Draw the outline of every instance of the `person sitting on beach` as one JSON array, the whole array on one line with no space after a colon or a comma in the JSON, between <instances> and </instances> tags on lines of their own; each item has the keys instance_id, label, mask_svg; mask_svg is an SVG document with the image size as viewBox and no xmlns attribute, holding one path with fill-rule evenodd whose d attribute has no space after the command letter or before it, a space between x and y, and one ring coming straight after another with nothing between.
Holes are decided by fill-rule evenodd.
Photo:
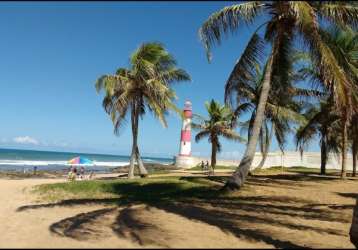
<instances>
[{"instance_id":1,"label":"person sitting on beach","mask_svg":"<svg viewBox=\"0 0 358 250\"><path fill-rule=\"evenodd\" d=\"M78 173L77 172L77 168L74 166L72 169L71 173L70 171L71 175L71 180L76 180L77 178Z\"/></svg>"},{"instance_id":2,"label":"person sitting on beach","mask_svg":"<svg viewBox=\"0 0 358 250\"><path fill-rule=\"evenodd\" d=\"M75 181L76 180L76 176L73 171L69 171L68 176L68 180L71 181Z\"/></svg>"},{"instance_id":3,"label":"person sitting on beach","mask_svg":"<svg viewBox=\"0 0 358 250\"><path fill-rule=\"evenodd\" d=\"M85 168L82 166L81 165L80 172L80 179L84 179L85 172Z\"/></svg>"}]
</instances>

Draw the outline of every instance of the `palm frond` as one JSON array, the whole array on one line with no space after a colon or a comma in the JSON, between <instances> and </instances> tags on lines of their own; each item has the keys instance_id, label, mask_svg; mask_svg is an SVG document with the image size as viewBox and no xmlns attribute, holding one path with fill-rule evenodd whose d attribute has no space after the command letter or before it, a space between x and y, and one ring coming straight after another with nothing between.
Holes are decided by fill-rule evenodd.
<instances>
[{"instance_id":1,"label":"palm frond","mask_svg":"<svg viewBox=\"0 0 358 250\"><path fill-rule=\"evenodd\" d=\"M225 93L224 95L225 103L230 106L233 106L233 98L234 94L238 92L242 89L247 87L247 82L256 78L256 66L260 64L263 57L264 44L263 41L258 34L254 33L252 36L244 50L240 58L235 65L226 83L225 88Z\"/></svg>"},{"instance_id":2,"label":"palm frond","mask_svg":"<svg viewBox=\"0 0 358 250\"><path fill-rule=\"evenodd\" d=\"M320 3L316 3L315 6L320 17L324 18L334 24L338 25L342 27L349 26L354 27L358 27L358 22L357 18L358 14L358 6L356 2L352 1L325 1Z\"/></svg>"},{"instance_id":3,"label":"palm frond","mask_svg":"<svg viewBox=\"0 0 358 250\"><path fill-rule=\"evenodd\" d=\"M210 135L210 131L204 130L202 131L200 131L197 135L196 133L195 140L197 142L198 142L204 138L207 137L211 136Z\"/></svg>"},{"instance_id":4,"label":"palm frond","mask_svg":"<svg viewBox=\"0 0 358 250\"><path fill-rule=\"evenodd\" d=\"M247 24L251 24L260 13L265 4L259 1L251 1L253 2L242 3L226 7L210 16L207 21L206 20L199 30L199 35L202 42L207 52L207 56L210 61L211 56L210 52L211 46L217 43L220 44L223 34L227 34L235 32L241 22L243 22Z\"/></svg>"}]
</instances>

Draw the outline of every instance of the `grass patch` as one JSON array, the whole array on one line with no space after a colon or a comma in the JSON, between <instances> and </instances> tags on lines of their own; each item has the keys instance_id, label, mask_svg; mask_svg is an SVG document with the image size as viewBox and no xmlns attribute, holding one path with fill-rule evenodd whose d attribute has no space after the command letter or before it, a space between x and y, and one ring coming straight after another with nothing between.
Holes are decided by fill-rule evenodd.
<instances>
[{"instance_id":1,"label":"grass patch","mask_svg":"<svg viewBox=\"0 0 358 250\"><path fill-rule=\"evenodd\" d=\"M288 167L276 166L271 167L262 169L255 169L251 172L254 174L276 174L284 172L288 172L306 174L318 174L320 173L320 169L318 168L312 168L300 166ZM326 173L329 174L336 173L337 171L338 170L330 169L326 169Z\"/></svg>"},{"instance_id":2,"label":"grass patch","mask_svg":"<svg viewBox=\"0 0 358 250\"><path fill-rule=\"evenodd\" d=\"M234 170L238 167L236 166L227 166L217 165L215 168L215 170L221 169L226 170ZM193 171L193 170L197 171L201 171L202 169L200 165L196 165L198 166L195 166L191 168L190 168L187 170Z\"/></svg>"},{"instance_id":3,"label":"grass patch","mask_svg":"<svg viewBox=\"0 0 358 250\"><path fill-rule=\"evenodd\" d=\"M144 165L148 172L148 174L165 174L170 173L171 170L176 170L180 169L178 168L173 165L168 165L153 163L144 163ZM117 173L128 173L129 169L129 165L124 166L118 167L113 169L112 172ZM139 175L139 170L137 164L134 170L134 171L135 176L136 175Z\"/></svg>"},{"instance_id":4,"label":"grass patch","mask_svg":"<svg viewBox=\"0 0 358 250\"><path fill-rule=\"evenodd\" d=\"M40 195L41 200L54 201L69 199L92 199L117 198L122 200L133 201L151 202L156 201L166 201L175 200L183 198L197 198L204 197L206 198L219 195L217 182L215 182L205 178L192 177L157 177L155 178L148 178L132 180L125 179L115 180L98 180L82 181L40 185L35 187L34 192Z\"/></svg>"}]
</instances>

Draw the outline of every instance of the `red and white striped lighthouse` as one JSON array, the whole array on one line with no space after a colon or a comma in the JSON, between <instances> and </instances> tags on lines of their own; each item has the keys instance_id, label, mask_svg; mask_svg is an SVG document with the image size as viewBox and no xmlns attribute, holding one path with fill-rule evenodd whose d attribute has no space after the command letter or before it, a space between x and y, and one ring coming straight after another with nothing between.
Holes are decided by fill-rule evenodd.
<instances>
[{"instance_id":1,"label":"red and white striped lighthouse","mask_svg":"<svg viewBox=\"0 0 358 250\"><path fill-rule=\"evenodd\" d=\"M191 154L191 128L192 108L192 104L190 101L186 101L184 105L184 116L182 128L181 133L180 148L179 155L182 156L190 156Z\"/></svg>"}]
</instances>

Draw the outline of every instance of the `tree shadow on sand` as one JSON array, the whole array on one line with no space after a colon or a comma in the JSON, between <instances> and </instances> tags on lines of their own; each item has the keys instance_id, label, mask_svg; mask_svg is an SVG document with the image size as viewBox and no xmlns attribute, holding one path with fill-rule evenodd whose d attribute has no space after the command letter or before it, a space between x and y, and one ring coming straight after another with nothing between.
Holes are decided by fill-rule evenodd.
<instances>
[{"instance_id":1,"label":"tree shadow on sand","mask_svg":"<svg viewBox=\"0 0 358 250\"><path fill-rule=\"evenodd\" d=\"M22 206L16 210L20 212L32 209L48 208L60 206L95 205L103 204L111 207L75 215L52 224L48 229L54 234L65 237L69 237L80 240L85 240L92 236L101 235L96 229L96 223L103 222L103 217L112 214L115 219L110 223L105 224L119 237L128 237L143 246L156 243L156 238L166 233L157 228L155 233L159 234L151 241L142 233L150 228L155 229L156 225L146 223L135 218L127 208L136 204L143 204L193 220L217 227L238 237L253 242L263 242L277 248L302 248L306 246L293 240L288 240L284 233L279 234L267 229L267 225L290 230L305 231L340 236L345 236L345 232L334 228L328 228L316 227L312 225L293 222L285 219L287 217L301 220L319 220L323 222L349 222L351 218L344 218L333 209L334 204L319 204L312 201L286 196L271 195L261 196L257 195L243 196L239 195L235 196L223 194L220 190L223 182L222 176L208 178L188 177L179 178L184 182L196 183L199 185L188 188L179 183L159 183L117 182L111 184L110 192L116 195L120 195L120 198L104 199L74 199L53 203ZM209 181L213 181L213 185L204 185ZM339 209L352 209L348 205ZM251 224L260 225L253 228L247 225ZM297 179L288 179L294 183ZM161 243L160 246L171 247ZM256 181L250 178L251 183ZM273 184L267 181L267 185Z\"/></svg>"}]
</instances>

